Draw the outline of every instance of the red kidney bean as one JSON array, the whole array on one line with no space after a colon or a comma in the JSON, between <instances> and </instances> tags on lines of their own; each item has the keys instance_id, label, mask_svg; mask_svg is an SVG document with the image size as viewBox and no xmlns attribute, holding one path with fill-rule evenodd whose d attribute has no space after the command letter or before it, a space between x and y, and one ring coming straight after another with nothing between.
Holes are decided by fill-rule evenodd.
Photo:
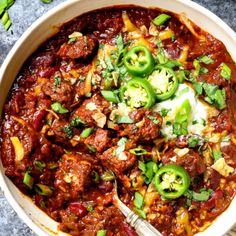
<instances>
[{"instance_id":1,"label":"red kidney bean","mask_svg":"<svg viewBox=\"0 0 236 236\"><path fill-rule=\"evenodd\" d=\"M80 218L84 217L88 212L87 210L81 203L77 202L72 202L74 203L70 203L68 207L68 208L70 211L70 212L74 214Z\"/></svg>"},{"instance_id":2,"label":"red kidney bean","mask_svg":"<svg viewBox=\"0 0 236 236\"><path fill-rule=\"evenodd\" d=\"M42 125L42 121L45 116L46 116L47 112L44 110L40 110L38 111L34 114L33 121L33 126L36 131L39 131Z\"/></svg>"}]
</instances>

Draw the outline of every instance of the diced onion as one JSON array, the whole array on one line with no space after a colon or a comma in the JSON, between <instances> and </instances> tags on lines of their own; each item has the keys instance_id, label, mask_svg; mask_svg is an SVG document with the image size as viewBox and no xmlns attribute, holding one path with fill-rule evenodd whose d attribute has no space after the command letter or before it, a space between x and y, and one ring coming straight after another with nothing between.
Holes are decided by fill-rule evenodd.
<instances>
[{"instance_id":1,"label":"diced onion","mask_svg":"<svg viewBox=\"0 0 236 236\"><path fill-rule=\"evenodd\" d=\"M18 137L11 137L10 139L14 148L15 153L15 157L16 161L20 161L23 160L24 156L24 151L23 146L21 142Z\"/></svg>"}]
</instances>

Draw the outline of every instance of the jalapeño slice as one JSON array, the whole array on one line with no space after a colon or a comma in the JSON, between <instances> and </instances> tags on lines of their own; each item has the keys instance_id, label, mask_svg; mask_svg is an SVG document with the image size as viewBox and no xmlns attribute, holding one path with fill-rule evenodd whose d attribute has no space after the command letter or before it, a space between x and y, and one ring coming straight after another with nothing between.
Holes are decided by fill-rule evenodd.
<instances>
[{"instance_id":1,"label":"jalape\u00f1o slice","mask_svg":"<svg viewBox=\"0 0 236 236\"><path fill-rule=\"evenodd\" d=\"M169 164L160 168L157 172L154 178L154 183L156 187L156 188L162 197L169 199L175 199L183 195L190 185L190 177L186 170L182 167L174 164Z\"/></svg>"},{"instance_id":2,"label":"jalape\u00f1o slice","mask_svg":"<svg viewBox=\"0 0 236 236\"><path fill-rule=\"evenodd\" d=\"M148 80L154 89L154 90L156 94L157 100L161 101L169 99L176 91L178 87L178 80L176 76L174 71L170 68L160 65L157 65L151 75L149 75Z\"/></svg>"},{"instance_id":3,"label":"jalape\u00f1o slice","mask_svg":"<svg viewBox=\"0 0 236 236\"><path fill-rule=\"evenodd\" d=\"M125 85L121 88L120 93L121 100L127 104L129 106L133 108L139 108L143 107L144 108L148 108L152 107L155 103L155 93L152 87L148 81L142 78L136 78L132 79L128 81L126 85Z\"/></svg>"},{"instance_id":4,"label":"jalape\u00f1o slice","mask_svg":"<svg viewBox=\"0 0 236 236\"><path fill-rule=\"evenodd\" d=\"M144 46L136 46L126 53L126 54L124 58L124 64L127 69L127 71L131 74L135 76L145 76L151 73L154 68L154 59L150 51Z\"/></svg>"}]
</instances>

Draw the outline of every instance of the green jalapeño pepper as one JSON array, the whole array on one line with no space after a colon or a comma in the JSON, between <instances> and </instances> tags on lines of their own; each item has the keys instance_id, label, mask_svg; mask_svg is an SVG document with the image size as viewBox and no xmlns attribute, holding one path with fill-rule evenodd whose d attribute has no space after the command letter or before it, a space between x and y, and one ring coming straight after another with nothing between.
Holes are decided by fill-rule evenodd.
<instances>
[{"instance_id":1,"label":"green jalape\u00f1o pepper","mask_svg":"<svg viewBox=\"0 0 236 236\"><path fill-rule=\"evenodd\" d=\"M157 172L154 178L154 183L160 195L167 199L175 199L179 197L184 194L187 189L189 188L190 184L190 177L186 170L182 167L174 164L169 164L160 168Z\"/></svg>"},{"instance_id":2,"label":"green jalape\u00f1o pepper","mask_svg":"<svg viewBox=\"0 0 236 236\"><path fill-rule=\"evenodd\" d=\"M146 79L136 77L128 81L126 85L125 85L121 88L120 93L121 100L127 104L129 106L135 108L142 108L140 107L148 108L152 107L155 103L155 93L152 87Z\"/></svg>"},{"instance_id":3,"label":"green jalape\u00f1o pepper","mask_svg":"<svg viewBox=\"0 0 236 236\"><path fill-rule=\"evenodd\" d=\"M166 100L172 96L176 91L178 87L178 80L176 76L174 71L170 68L160 65L157 65L151 75L149 75L148 80L154 89L156 93L157 100L161 101Z\"/></svg>"},{"instance_id":4,"label":"green jalape\u00f1o pepper","mask_svg":"<svg viewBox=\"0 0 236 236\"><path fill-rule=\"evenodd\" d=\"M126 53L126 54L124 58L124 64L127 69L127 71L131 74L135 76L145 76L151 73L154 68L154 59L150 51L144 46L136 46Z\"/></svg>"}]
</instances>

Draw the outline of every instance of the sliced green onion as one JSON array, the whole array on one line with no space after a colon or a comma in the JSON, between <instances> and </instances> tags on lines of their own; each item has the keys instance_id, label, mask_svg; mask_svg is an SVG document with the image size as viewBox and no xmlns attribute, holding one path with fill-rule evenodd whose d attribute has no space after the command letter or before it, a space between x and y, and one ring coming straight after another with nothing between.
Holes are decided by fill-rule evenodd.
<instances>
[{"instance_id":1,"label":"sliced green onion","mask_svg":"<svg viewBox=\"0 0 236 236\"><path fill-rule=\"evenodd\" d=\"M160 122L156 117L149 115L146 117L151 120L154 124L159 124Z\"/></svg>"},{"instance_id":2,"label":"sliced green onion","mask_svg":"<svg viewBox=\"0 0 236 236\"><path fill-rule=\"evenodd\" d=\"M40 1L46 4L48 4L53 2L53 0L42 0Z\"/></svg>"},{"instance_id":3,"label":"sliced green onion","mask_svg":"<svg viewBox=\"0 0 236 236\"><path fill-rule=\"evenodd\" d=\"M98 173L95 171L93 171L92 174L92 178L94 183L99 183L100 178Z\"/></svg>"},{"instance_id":4,"label":"sliced green onion","mask_svg":"<svg viewBox=\"0 0 236 236\"><path fill-rule=\"evenodd\" d=\"M93 128L87 128L83 130L80 136L82 137L80 138L85 138L89 137L93 130Z\"/></svg>"},{"instance_id":5,"label":"sliced green onion","mask_svg":"<svg viewBox=\"0 0 236 236\"><path fill-rule=\"evenodd\" d=\"M97 231L96 236L105 236L107 231L103 229L104 230L101 230Z\"/></svg>"},{"instance_id":6,"label":"sliced green onion","mask_svg":"<svg viewBox=\"0 0 236 236\"><path fill-rule=\"evenodd\" d=\"M64 114L69 112L69 110L68 110L62 105L58 102L56 102L52 104L51 107L54 111L60 114Z\"/></svg>"},{"instance_id":7,"label":"sliced green onion","mask_svg":"<svg viewBox=\"0 0 236 236\"><path fill-rule=\"evenodd\" d=\"M144 203L144 199L142 195L138 192L135 192L134 204L136 208L141 209L143 207Z\"/></svg>"},{"instance_id":8,"label":"sliced green onion","mask_svg":"<svg viewBox=\"0 0 236 236\"><path fill-rule=\"evenodd\" d=\"M40 184L36 184L34 187L35 192L39 194L39 195L48 196L52 195L53 191L52 188L46 185Z\"/></svg>"},{"instance_id":9,"label":"sliced green onion","mask_svg":"<svg viewBox=\"0 0 236 236\"><path fill-rule=\"evenodd\" d=\"M193 190L192 197L193 195L193 200L198 201L206 201L208 200L210 196L213 191L210 189L206 190L202 190L202 192L200 189L200 193L194 192Z\"/></svg>"},{"instance_id":10,"label":"sliced green onion","mask_svg":"<svg viewBox=\"0 0 236 236\"><path fill-rule=\"evenodd\" d=\"M156 25L159 26L164 24L167 20L171 18L172 17L166 14L161 14L154 19L153 20L152 22Z\"/></svg>"},{"instance_id":11,"label":"sliced green onion","mask_svg":"<svg viewBox=\"0 0 236 236\"><path fill-rule=\"evenodd\" d=\"M34 180L30 175L28 171L26 171L24 175L23 183L27 186L30 188L28 189L32 189L34 182Z\"/></svg>"},{"instance_id":12,"label":"sliced green onion","mask_svg":"<svg viewBox=\"0 0 236 236\"><path fill-rule=\"evenodd\" d=\"M146 155L144 154L148 154L150 153L145 150L145 149L138 147L139 148L130 149L129 152L137 156Z\"/></svg>"},{"instance_id":13,"label":"sliced green onion","mask_svg":"<svg viewBox=\"0 0 236 236\"><path fill-rule=\"evenodd\" d=\"M203 62L205 64L213 64L214 63L213 59L208 56L204 55L202 57L201 55L198 59L198 61Z\"/></svg>"},{"instance_id":14,"label":"sliced green onion","mask_svg":"<svg viewBox=\"0 0 236 236\"><path fill-rule=\"evenodd\" d=\"M105 181L111 181L115 179L116 179L116 178L113 172L111 171L107 171L105 172L101 175L101 179Z\"/></svg>"},{"instance_id":15,"label":"sliced green onion","mask_svg":"<svg viewBox=\"0 0 236 236\"><path fill-rule=\"evenodd\" d=\"M54 162L49 162L48 164L47 162L47 167L50 169L56 169L58 166L58 164Z\"/></svg>"},{"instance_id":16,"label":"sliced green onion","mask_svg":"<svg viewBox=\"0 0 236 236\"><path fill-rule=\"evenodd\" d=\"M42 171L46 166L45 162L41 161L34 161L34 165L38 170Z\"/></svg>"},{"instance_id":17,"label":"sliced green onion","mask_svg":"<svg viewBox=\"0 0 236 236\"><path fill-rule=\"evenodd\" d=\"M227 80L229 80L231 77L231 69L224 63L222 63L221 66L221 76Z\"/></svg>"},{"instance_id":18,"label":"sliced green onion","mask_svg":"<svg viewBox=\"0 0 236 236\"><path fill-rule=\"evenodd\" d=\"M108 101L115 103L119 103L119 99L117 95L114 91L104 90L102 90L101 93L104 98Z\"/></svg>"},{"instance_id":19,"label":"sliced green onion","mask_svg":"<svg viewBox=\"0 0 236 236\"><path fill-rule=\"evenodd\" d=\"M5 13L3 15L1 20L4 26L5 30L8 30L12 23L9 17L9 15L7 11L5 11Z\"/></svg>"},{"instance_id":20,"label":"sliced green onion","mask_svg":"<svg viewBox=\"0 0 236 236\"><path fill-rule=\"evenodd\" d=\"M146 219L146 214L143 210L135 208L133 210L141 217L144 219Z\"/></svg>"},{"instance_id":21,"label":"sliced green onion","mask_svg":"<svg viewBox=\"0 0 236 236\"><path fill-rule=\"evenodd\" d=\"M96 148L91 145L88 144L86 145L90 152L95 153L96 152Z\"/></svg>"}]
</instances>

